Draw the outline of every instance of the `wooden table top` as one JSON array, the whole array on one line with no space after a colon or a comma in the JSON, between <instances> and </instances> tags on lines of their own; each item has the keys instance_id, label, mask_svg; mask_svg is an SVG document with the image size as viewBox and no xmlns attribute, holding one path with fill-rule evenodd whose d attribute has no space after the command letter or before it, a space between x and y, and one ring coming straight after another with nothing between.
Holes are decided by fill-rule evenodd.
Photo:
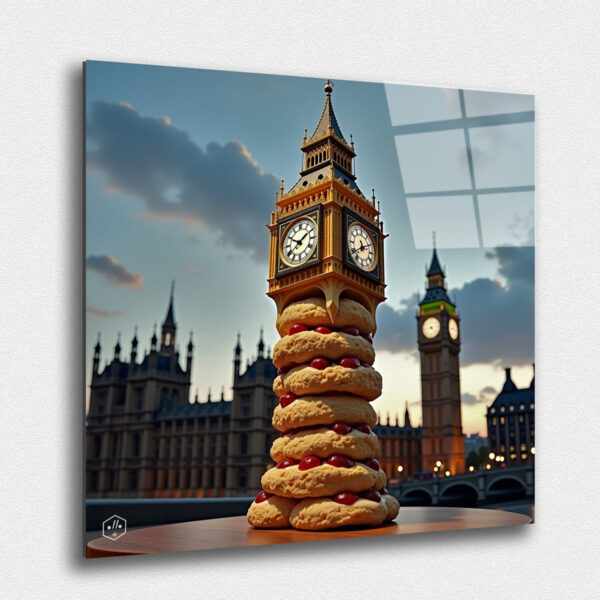
<instances>
[{"instance_id":1,"label":"wooden table top","mask_svg":"<svg viewBox=\"0 0 600 600\"><path fill-rule=\"evenodd\" d=\"M230 517L163 525L133 530L114 541L101 536L87 543L86 558L94 558L127 555L215 549L237 547L387 535L401 535L419 533L522 525L530 522L529 516L497 510L439 507L402 507L396 521L374 528L349 528L316 532L289 529L273 530L255 529L249 526L245 516Z\"/></svg>"}]
</instances>

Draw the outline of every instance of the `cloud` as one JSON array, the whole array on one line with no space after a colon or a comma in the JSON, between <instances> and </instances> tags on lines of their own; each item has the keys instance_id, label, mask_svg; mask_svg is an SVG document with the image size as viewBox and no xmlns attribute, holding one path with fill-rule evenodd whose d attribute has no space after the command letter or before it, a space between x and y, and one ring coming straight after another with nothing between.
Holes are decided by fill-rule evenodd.
<instances>
[{"instance_id":1,"label":"cloud","mask_svg":"<svg viewBox=\"0 0 600 600\"><path fill-rule=\"evenodd\" d=\"M274 175L265 173L246 147L236 140L222 145L212 141L203 149L191 140L188 134L163 118L142 117L133 107L103 102L94 102L90 110L87 123L87 135L91 148L86 155L89 171L104 174L106 190L130 195L142 201L150 214L157 218L181 220L190 225L200 225L218 232L222 241L246 252L256 261L263 262L267 258L268 238L265 223L273 208L274 194L280 188L279 181Z\"/></svg>"},{"instance_id":2,"label":"cloud","mask_svg":"<svg viewBox=\"0 0 600 600\"><path fill-rule=\"evenodd\" d=\"M501 363L505 365L521 365L533 362L534 348L534 249L530 247L499 247L486 254L487 259L498 260L498 275L505 280L505 284L486 278L478 278L466 283L461 288L450 290L450 296L455 299L461 320L461 337L462 341L460 361L463 366L481 363ZM415 294L402 301L403 307L396 311L388 305L381 306L377 313L378 331L375 341L377 349L393 352L415 353L417 349L417 335L415 317L419 297Z\"/></svg>"},{"instance_id":3,"label":"cloud","mask_svg":"<svg viewBox=\"0 0 600 600\"><path fill-rule=\"evenodd\" d=\"M96 307L87 305L87 312L88 312L96 316L103 317L119 317L125 314L121 311L109 311Z\"/></svg>"},{"instance_id":4,"label":"cloud","mask_svg":"<svg viewBox=\"0 0 600 600\"><path fill-rule=\"evenodd\" d=\"M116 258L108 255L91 255L87 257L86 264L87 268L92 270L104 276L111 284L119 286L124 286L138 289L142 289L143 278L141 274L135 273L130 270L125 266L119 263Z\"/></svg>"},{"instance_id":5,"label":"cloud","mask_svg":"<svg viewBox=\"0 0 600 600\"><path fill-rule=\"evenodd\" d=\"M469 393L462 393L461 398L462 403L468 405L487 404L495 399L497 392L492 386L487 386L480 390L477 396Z\"/></svg>"},{"instance_id":6,"label":"cloud","mask_svg":"<svg viewBox=\"0 0 600 600\"><path fill-rule=\"evenodd\" d=\"M377 310L377 332L373 342L377 351L416 353L417 349L416 341L417 335L416 312L419 300L419 296L415 293L410 297L401 301L402 307L399 311L383 303Z\"/></svg>"}]
</instances>

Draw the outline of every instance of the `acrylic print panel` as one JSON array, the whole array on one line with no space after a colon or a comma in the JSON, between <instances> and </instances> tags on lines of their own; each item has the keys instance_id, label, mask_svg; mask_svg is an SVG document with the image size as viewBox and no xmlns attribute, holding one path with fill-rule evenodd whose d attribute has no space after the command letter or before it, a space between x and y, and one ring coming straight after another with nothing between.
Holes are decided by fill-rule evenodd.
<instances>
[{"instance_id":1,"label":"acrylic print panel","mask_svg":"<svg viewBox=\"0 0 600 600\"><path fill-rule=\"evenodd\" d=\"M95 557L499 526L530 522L534 503L534 178L533 97L526 95L89 61L86 65L86 556Z\"/></svg>"}]
</instances>

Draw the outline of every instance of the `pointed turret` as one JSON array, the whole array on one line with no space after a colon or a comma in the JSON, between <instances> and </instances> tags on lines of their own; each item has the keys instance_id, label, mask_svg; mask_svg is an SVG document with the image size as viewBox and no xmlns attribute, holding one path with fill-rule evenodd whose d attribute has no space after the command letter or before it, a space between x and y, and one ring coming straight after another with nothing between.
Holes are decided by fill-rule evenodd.
<instances>
[{"instance_id":1,"label":"pointed turret","mask_svg":"<svg viewBox=\"0 0 600 600\"><path fill-rule=\"evenodd\" d=\"M501 393L510 392L517 390L516 386L512 380L511 375L511 369L512 368L509 367L505 368L506 378L505 382L501 391Z\"/></svg>"},{"instance_id":2,"label":"pointed turret","mask_svg":"<svg viewBox=\"0 0 600 600\"><path fill-rule=\"evenodd\" d=\"M257 351L259 360L260 359L264 358L265 342L264 344L263 335L263 329L261 326L260 332L259 341L257 345Z\"/></svg>"},{"instance_id":3,"label":"pointed turret","mask_svg":"<svg viewBox=\"0 0 600 600\"><path fill-rule=\"evenodd\" d=\"M131 344L130 361L133 365L136 362L137 356L138 341L137 334L137 324L134 329L134 336L132 339Z\"/></svg>"},{"instance_id":4,"label":"pointed turret","mask_svg":"<svg viewBox=\"0 0 600 600\"><path fill-rule=\"evenodd\" d=\"M328 78L324 87L324 90L326 94L326 101L319 121L312 135L308 141L309 143L328 135L333 135L346 144L347 144L336 118L331 100L331 95L333 91L333 85Z\"/></svg>"},{"instance_id":5,"label":"pointed turret","mask_svg":"<svg viewBox=\"0 0 600 600\"><path fill-rule=\"evenodd\" d=\"M121 334L118 331L117 337L117 341L114 348L114 360L120 360L120 354L121 350L120 339Z\"/></svg>"},{"instance_id":6,"label":"pointed turret","mask_svg":"<svg viewBox=\"0 0 600 600\"><path fill-rule=\"evenodd\" d=\"M234 349L234 380L240 375L241 359L242 348L241 345L241 336L238 331L237 337L237 341L236 345Z\"/></svg>"},{"instance_id":7,"label":"pointed turret","mask_svg":"<svg viewBox=\"0 0 600 600\"><path fill-rule=\"evenodd\" d=\"M192 340L193 334L191 330L189 340L187 347L187 352L186 371L188 374L191 373L191 369L193 357L193 353L194 345Z\"/></svg>"},{"instance_id":8,"label":"pointed turret","mask_svg":"<svg viewBox=\"0 0 600 600\"><path fill-rule=\"evenodd\" d=\"M404 427L406 428L410 428L412 427L410 419L409 411L408 407L408 403L407 401L405 406L404 421Z\"/></svg>"},{"instance_id":9,"label":"pointed turret","mask_svg":"<svg viewBox=\"0 0 600 600\"><path fill-rule=\"evenodd\" d=\"M427 278L435 275L440 275L445 278L445 274L440 264L438 257L436 248L434 246L433 250L433 254L430 266L427 273Z\"/></svg>"},{"instance_id":10,"label":"pointed turret","mask_svg":"<svg viewBox=\"0 0 600 600\"><path fill-rule=\"evenodd\" d=\"M157 327L156 323L154 323L153 334L151 338L151 352L156 351L157 344L158 340L156 331Z\"/></svg>"},{"instance_id":11,"label":"pointed turret","mask_svg":"<svg viewBox=\"0 0 600 600\"><path fill-rule=\"evenodd\" d=\"M449 297L445 285L445 274L441 266L435 246L435 236L434 239L434 245L432 257L430 265L426 272L427 282L427 288L426 295L420 303L420 307L426 304L443 302L449 304L454 310L454 304Z\"/></svg>"},{"instance_id":12,"label":"pointed turret","mask_svg":"<svg viewBox=\"0 0 600 600\"><path fill-rule=\"evenodd\" d=\"M97 338L97 342L94 348L93 367L93 373L97 374L98 372L99 365L100 361L101 347L100 340L100 331Z\"/></svg>"},{"instance_id":13,"label":"pointed turret","mask_svg":"<svg viewBox=\"0 0 600 600\"><path fill-rule=\"evenodd\" d=\"M166 316L161 329L161 353L173 353L175 345L176 325L174 318L174 290L175 282L172 281L169 304Z\"/></svg>"}]
</instances>

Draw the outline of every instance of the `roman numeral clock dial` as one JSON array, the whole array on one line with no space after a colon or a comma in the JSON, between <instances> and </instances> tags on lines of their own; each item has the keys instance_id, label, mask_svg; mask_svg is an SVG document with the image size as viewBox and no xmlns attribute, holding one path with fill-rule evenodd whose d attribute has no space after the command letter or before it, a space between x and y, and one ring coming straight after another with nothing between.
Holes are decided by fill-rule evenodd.
<instances>
[{"instance_id":1,"label":"roman numeral clock dial","mask_svg":"<svg viewBox=\"0 0 600 600\"><path fill-rule=\"evenodd\" d=\"M350 256L354 263L360 268L365 271L371 271L376 267L377 256L376 245L370 233L361 224L355 223L348 229L347 240Z\"/></svg>"},{"instance_id":2,"label":"roman numeral clock dial","mask_svg":"<svg viewBox=\"0 0 600 600\"><path fill-rule=\"evenodd\" d=\"M315 222L309 218L303 218L291 224L284 235L281 248L281 256L283 261L290 266L298 266L304 263L311 258L317 245L317 228Z\"/></svg>"}]
</instances>

